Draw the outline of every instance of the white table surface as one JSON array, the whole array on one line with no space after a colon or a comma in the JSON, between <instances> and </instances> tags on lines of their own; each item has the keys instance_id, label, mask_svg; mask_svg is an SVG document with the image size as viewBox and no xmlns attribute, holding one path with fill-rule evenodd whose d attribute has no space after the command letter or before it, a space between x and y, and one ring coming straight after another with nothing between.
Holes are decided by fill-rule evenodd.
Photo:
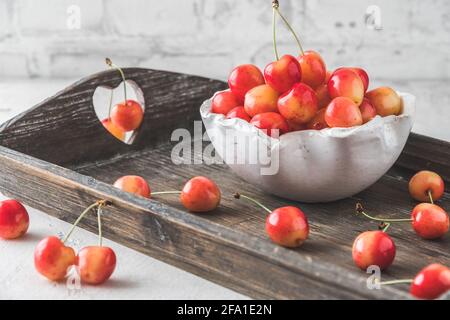
<instances>
[{"instance_id":1,"label":"white table surface","mask_svg":"<svg viewBox=\"0 0 450 320\"><path fill-rule=\"evenodd\" d=\"M33 251L36 244L40 239L48 235L54 235L68 230L69 224L28 207L31 220L29 232L23 239L12 241L0 240L0 298L7 299L29 298L46 299L245 299L246 297L205 280L110 241L104 243L114 248L118 257L117 269L109 282L99 287L83 286L79 289L70 289L64 284L51 283L39 276L35 271L33 265ZM418 81L393 83L378 81L375 85L384 83L392 86L398 90L410 92L417 96L417 115L413 131L445 140L450 141L450 130L447 123L450 118L450 99L449 82L435 81ZM14 80L0 83L0 123L55 93L73 82L72 80ZM75 247L96 243L96 235L79 228L73 237ZM0 194L0 200L5 199Z\"/></svg>"},{"instance_id":2,"label":"white table surface","mask_svg":"<svg viewBox=\"0 0 450 320\"><path fill-rule=\"evenodd\" d=\"M49 235L56 235L61 232L65 233L71 226L67 223L59 220L37 210L27 207L30 217L30 227L26 236L21 239L12 241L0 240L0 299L156 299L247 299L247 297L142 254L111 241L105 240L104 244L111 247L115 250L118 260L117 267L111 279L103 285L99 286L82 285L79 287L72 285L67 286L65 282L61 283L49 282L35 271L33 263L33 251L39 240ZM32 80L18 81L0 82L0 122L4 121L55 93L74 81L68 80L47 81L43 80ZM71 244L76 248L97 243L97 235L78 228L72 237ZM4 196L0 194L0 200L5 200Z\"/></svg>"}]
</instances>

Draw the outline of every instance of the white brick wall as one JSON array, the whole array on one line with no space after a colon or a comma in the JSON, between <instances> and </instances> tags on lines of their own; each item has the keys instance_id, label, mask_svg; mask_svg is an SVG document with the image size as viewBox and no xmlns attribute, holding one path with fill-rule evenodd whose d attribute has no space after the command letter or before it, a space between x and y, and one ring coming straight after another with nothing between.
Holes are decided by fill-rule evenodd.
<instances>
[{"instance_id":1,"label":"white brick wall","mask_svg":"<svg viewBox=\"0 0 450 320\"><path fill-rule=\"evenodd\" d=\"M79 77L104 69L103 58L110 55L119 65L149 67L191 73L224 79L233 65L246 62L256 63L262 67L273 58L271 42L271 0L46 0L0 0L0 77ZM366 68L373 78L402 80L419 79L450 79L450 0L280 0L281 8L300 35L306 48L313 48L321 52L330 68L342 65L360 65ZM382 30L371 30L366 27L364 15L367 7L374 4L381 8ZM71 30L67 28L67 8L71 5L78 5L81 10L81 30ZM296 46L287 30L279 24L280 51L297 54Z\"/></svg>"}]
</instances>

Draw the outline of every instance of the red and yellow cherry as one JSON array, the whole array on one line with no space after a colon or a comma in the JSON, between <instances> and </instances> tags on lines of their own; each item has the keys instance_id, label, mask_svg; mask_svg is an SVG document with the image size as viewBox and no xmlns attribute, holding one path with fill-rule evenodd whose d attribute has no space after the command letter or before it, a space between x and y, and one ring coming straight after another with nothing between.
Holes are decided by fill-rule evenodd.
<instances>
[{"instance_id":1,"label":"red and yellow cherry","mask_svg":"<svg viewBox=\"0 0 450 320\"><path fill-rule=\"evenodd\" d=\"M298 208L291 206L286 206L273 210L266 219L266 231L272 241L277 244L287 247L299 247L308 238L309 232L309 226L307 218L303 212L303 211Z\"/></svg>"},{"instance_id":2,"label":"red and yellow cherry","mask_svg":"<svg viewBox=\"0 0 450 320\"><path fill-rule=\"evenodd\" d=\"M5 239L15 239L20 237L26 233L28 229L29 225L29 216L27 211L21 203L16 200L10 199L12 200L5 200L0 202L0 238Z\"/></svg>"},{"instance_id":3,"label":"red and yellow cherry","mask_svg":"<svg viewBox=\"0 0 450 320\"><path fill-rule=\"evenodd\" d=\"M258 114L251 119L250 123L256 127L264 131L268 135L272 137L277 137L289 132L289 126L286 120L279 113L273 112L268 112L264 113Z\"/></svg>"},{"instance_id":4,"label":"red and yellow cherry","mask_svg":"<svg viewBox=\"0 0 450 320\"><path fill-rule=\"evenodd\" d=\"M107 118L101 121L101 122L105 129L110 132L113 136L122 141L125 139L125 132L121 129L114 125L110 118Z\"/></svg>"},{"instance_id":5,"label":"red and yellow cherry","mask_svg":"<svg viewBox=\"0 0 450 320\"><path fill-rule=\"evenodd\" d=\"M211 112L214 113L226 115L228 112L239 105L238 99L235 96L231 91L224 91L216 93L212 99L211 108Z\"/></svg>"},{"instance_id":6,"label":"red and yellow cherry","mask_svg":"<svg viewBox=\"0 0 450 320\"><path fill-rule=\"evenodd\" d=\"M89 246L81 249L77 256L77 270L80 276L81 281L88 284L96 285L101 284L108 280L114 271L116 266L116 256L114 252L111 248L102 246Z\"/></svg>"},{"instance_id":7,"label":"red and yellow cherry","mask_svg":"<svg viewBox=\"0 0 450 320\"><path fill-rule=\"evenodd\" d=\"M420 271L415 277L412 282L410 289L410 293L415 297L421 299L435 299L447 292L450 288L450 269L438 263L434 263L427 266Z\"/></svg>"},{"instance_id":8,"label":"red and yellow cherry","mask_svg":"<svg viewBox=\"0 0 450 320\"><path fill-rule=\"evenodd\" d=\"M251 117L253 117L258 114L268 112L277 112L277 103L279 95L277 91L267 84L263 84L253 88L246 93L245 98L244 107L247 114Z\"/></svg>"},{"instance_id":9,"label":"red and yellow cherry","mask_svg":"<svg viewBox=\"0 0 450 320\"><path fill-rule=\"evenodd\" d=\"M288 121L300 124L305 124L309 122L315 115L318 109L318 102L316 94L312 88L307 85L303 83L298 83L293 86L291 90L282 95L278 100L278 110L281 115Z\"/></svg>"},{"instance_id":10,"label":"red and yellow cherry","mask_svg":"<svg viewBox=\"0 0 450 320\"><path fill-rule=\"evenodd\" d=\"M123 191L135 194L146 198L150 198L151 194L151 190L146 180L139 176L133 175L128 175L120 178L115 181L113 185L117 188Z\"/></svg>"},{"instance_id":11,"label":"red and yellow cherry","mask_svg":"<svg viewBox=\"0 0 450 320\"><path fill-rule=\"evenodd\" d=\"M374 217L364 212L362 205L358 203L356 206L357 213L364 215L366 218L384 223L411 222L414 230L419 236L425 239L434 239L442 237L449 229L449 218L447 213L443 209L436 205L427 203L421 203L414 208L409 219L400 219L382 218Z\"/></svg>"},{"instance_id":12,"label":"red and yellow cherry","mask_svg":"<svg viewBox=\"0 0 450 320\"><path fill-rule=\"evenodd\" d=\"M337 97L332 100L327 107L325 113L325 120L329 127L350 127L357 126L363 124L363 121L360 109L350 98L342 97Z\"/></svg>"},{"instance_id":13,"label":"red and yellow cherry","mask_svg":"<svg viewBox=\"0 0 450 320\"><path fill-rule=\"evenodd\" d=\"M121 68L112 63L111 59L106 58L106 62L111 68L115 68L120 74L122 78L124 91L124 102L115 105L111 111L110 116L111 121L114 125L116 127L125 132L132 131L136 129L141 125L143 118L143 110L140 104L136 101L129 99L127 99L126 80L125 76Z\"/></svg>"},{"instance_id":14,"label":"red and yellow cherry","mask_svg":"<svg viewBox=\"0 0 450 320\"><path fill-rule=\"evenodd\" d=\"M238 106L229 111L226 115L227 120L228 119L239 118L244 120L248 122L250 122L251 118L250 117L246 112L244 107L242 106Z\"/></svg>"},{"instance_id":15,"label":"red and yellow cherry","mask_svg":"<svg viewBox=\"0 0 450 320\"><path fill-rule=\"evenodd\" d=\"M436 173L428 170L424 170L417 173L410 179L409 184L409 190L410 194L415 200L422 201L428 201L429 198L432 202L441 198L444 192L444 182L442 178Z\"/></svg>"},{"instance_id":16,"label":"red and yellow cherry","mask_svg":"<svg viewBox=\"0 0 450 320\"><path fill-rule=\"evenodd\" d=\"M70 247L65 246L61 240L54 236L50 236L40 241L34 252L34 262L36 270L42 275L48 279L54 281L58 281L65 278L69 268L76 263L76 256L74 250Z\"/></svg>"},{"instance_id":17,"label":"red and yellow cherry","mask_svg":"<svg viewBox=\"0 0 450 320\"><path fill-rule=\"evenodd\" d=\"M364 69L356 67L342 67L335 70L347 69L351 70L358 74L361 79L363 83L364 88L364 92L366 92L368 88L369 84L369 78L367 73Z\"/></svg>"},{"instance_id":18,"label":"red and yellow cherry","mask_svg":"<svg viewBox=\"0 0 450 320\"><path fill-rule=\"evenodd\" d=\"M298 58L302 72L302 83L307 85L314 89L321 84L325 83L326 75L327 71L326 66L320 54L314 51L305 51L303 55L299 56Z\"/></svg>"},{"instance_id":19,"label":"red and yellow cherry","mask_svg":"<svg viewBox=\"0 0 450 320\"><path fill-rule=\"evenodd\" d=\"M254 199L236 192L234 196L237 199L244 198L256 204L270 214L266 217L266 231L271 240L275 243L282 246L293 248L301 246L308 237L309 235L309 225L308 220L303 211L296 207L288 206L278 208L272 211Z\"/></svg>"},{"instance_id":20,"label":"red and yellow cherry","mask_svg":"<svg viewBox=\"0 0 450 320\"><path fill-rule=\"evenodd\" d=\"M181 202L185 208L192 212L206 212L214 210L220 203L221 198L221 194L220 190L216 184L211 180L205 177L201 176L197 176L188 181L184 186L181 192L180 199Z\"/></svg>"},{"instance_id":21,"label":"red and yellow cherry","mask_svg":"<svg viewBox=\"0 0 450 320\"><path fill-rule=\"evenodd\" d=\"M318 107L319 109L327 107L331 100L330 96L329 96L327 84L322 84L318 86L315 91L317 97L318 103Z\"/></svg>"},{"instance_id":22,"label":"red and yellow cherry","mask_svg":"<svg viewBox=\"0 0 450 320\"><path fill-rule=\"evenodd\" d=\"M291 89L294 84L300 82L302 75L302 71L300 65L298 61L294 56L290 55L284 55L278 60L268 64L264 70L264 77L267 85L269 85L281 94Z\"/></svg>"},{"instance_id":23,"label":"red and yellow cherry","mask_svg":"<svg viewBox=\"0 0 450 320\"><path fill-rule=\"evenodd\" d=\"M401 114L402 110L402 101L398 94L390 87L380 87L367 92L365 96L369 99L370 103L374 106L377 111L377 114L383 117L391 115L397 115Z\"/></svg>"},{"instance_id":24,"label":"red and yellow cherry","mask_svg":"<svg viewBox=\"0 0 450 320\"><path fill-rule=\"evenodd\" d=\"M353 260L356 266L363 270L367 270L368 266L374 265L378 266L382 270L388 268L394 260L396 252L395 244L388 234L383 231L378 230L376 231L367 231L360 234L354 241L352 249L352 254Z\"/></svg>"},{"instance_id":25,"label":"red and yellow cherry","mask_svg":"<svg viewBox=\"0 0 450 320\"><path fill-rule=\"evenodd\" d=\"M133 100L128 99L125 103L120 103L114 106L111 112L111 120L114 125L125 132L132 131L138 128L142 122L143 118L143 110L140 104Z\"/></svg>"},{"instance_id":26,"label":"red and yellow cherry","mask_svg":"<svg viewBox=\"0 0 450 320\"><path fill-rule=\"evenodd\" d=\"M419 203L412 211L412 226L414 230L421 238L426 239L434 239L441 238L444 234L448 232L449 228L449 217L445 210L438 206L434 204L428 203Z\"/></svg>"},{"instance_id":27,"label":"red and yellow cherry","mask_svg":"<svg viewBox=\"0 0 450 320\"><path fill-rule=\"evenodd\" d=\"M325 115L326 109L324 108L320 109L319 109L316 114L311 121L308 122L307 127L309 129L320 130L328 127L328 125L325 120Z\"/></svg>"},{"instance_id":28,"label":"red and yellow cherry","mask_svg":"<svg viewBox=\"0 0 450 320\"><path fill-rule=\"evenodd\" d=\"M364 98L360 106L359 107L361 114L363 122L364 123L366 123L374 118L377 114L376 109L371 105L370 101L366 98Z\"/></svg>"},{"instance_id":29,"label":"red and yellow cherry","mask_svg":"<svg viewBox=\"0 0 450 320\"><path fill-rule=\"evenodd\" d=\"M257 86L261 85L265 83L263 75L259 69L259 68L254 65L250 64L244 64L240 65L233 69L228 78L228 84L230 89L234 94L237 98L240 103L243 103L245 98L246 93L251 89Z\"/></svg>"},{"instance_id":30,"label":"red and yellow cherry","mask_svg":"<svg viewBox=\"0 0 450 320\"><path fill-rule=\"evenodd\" d=\"M329 94L332 99L338 97L346 97L350 99L358 106L360 105L364 97L364 85L360 77L357 73L350 69L343 68L335 71L331 76L327 84Z\"/></svg>"}]
</instances>

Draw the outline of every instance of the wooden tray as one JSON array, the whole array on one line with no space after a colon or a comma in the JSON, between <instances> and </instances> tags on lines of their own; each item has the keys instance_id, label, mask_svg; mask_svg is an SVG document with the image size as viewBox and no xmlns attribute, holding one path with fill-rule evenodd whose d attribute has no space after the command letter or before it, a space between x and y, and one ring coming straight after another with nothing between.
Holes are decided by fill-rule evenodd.
<instances>
[{"instance_id":1,"label":"wooden tray","mask_svg":"<svg viewBox=\"0 0 450 320\"><path fill-rule=\"evenodd\" d=\"M360 200L371 213L394 217L408 217L415 203L408 194L407 183L413 173L423 168L438 171L448 184L450 180L450 143L412 134L400 158L394 167L373 186L354 197L328 204L306 204L289 202L266 194L238 178L224 165L174 165L171 160L170 136L173 130L180 127L192 130L193 119L199 119L200 103L225 87L225 83L204 78L154 70L130 68L124 70L127 78L136 82L144 93L146 108L144 122L134 144L126 145L112 137L99 122L93 107L92 96L97 85L117 87L121 80L116 71L102 72L82 80L4 124L0 129L0 190L7 195L68 222L73 222L84 208L98 199L108 199L114 204L104 212L104 235L110 239L210 280L255 298L300 298L304 299L325 298L383 298L398 299L409 298L407 286L389 286L379 290L368 290L365 283L369 275L354 267L351 256L351 246L354 239L361 231L377 228L377 224L354 214L355 203ZM195 175L209 176L221 186L223 198L220 208L211 214L192 214L184 211L176 196L159 197L149 200L125 193L110 185L115 179L126 174L139 174L149 180L153 191L180 189L185 181ZM438 241L426 241L419 239L408 224L391 226L389 231L397 245L397 257L392 267L382 275L384 280L412 277L421 268L432 261L450 265L450 236ZM242 200L234 200L232 194L236 191L251 195L271 208L291 204L301 207L308 215L311 226L310 239L301 247L294 250L282 248L269 241L264 230L265 212ZM88 230L97 232L96 215L90 215L80 225ZM450 198L448 190L439 202L447 210Z\"/></svg>"}]
</instances>

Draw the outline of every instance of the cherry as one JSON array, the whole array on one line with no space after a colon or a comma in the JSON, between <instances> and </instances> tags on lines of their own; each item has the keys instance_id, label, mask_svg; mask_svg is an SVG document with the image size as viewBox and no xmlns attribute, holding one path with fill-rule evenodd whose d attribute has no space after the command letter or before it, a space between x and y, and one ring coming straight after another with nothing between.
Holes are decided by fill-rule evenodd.
<instances>
[{"instance_id":1,"label":"cherry","mask_svg":"<svg viewBox=\"0 0 450 320\"><path fill-rule=\"evenodd\" d=\"M220 190L214 181L202 176L196 176L188 181L184 186L181 192L179 191L170 191L154 192L153 195L174 194L180 194L180 200L183 206L188 210L192 212L198 212L198 213L211 211L217 208L220 203L221 198L221 194Z\"/></svg>"},{"instance_id":2,"label":"cherry","mask_svg":"<svg viewBox=\"0 0 450 320\"><path fill-rule=\"evenodd\" d=\"M356 211L369 219L382 222L387 223L386 230L390 223L401 222L411 222L414 230L419 236L425 239L435 239L443 236L449 230L449 218L446 212L438 206L432 204L424 203L417 205L413 210L409 219L396 219L378 218L371 216L364 212L362 205L358 203L356 206Z\"/></svg>"},{"instance_id":3,"label":"cherry","mask_svg":"<svg viewBox=\"0 0 450 320\"><path fill-rule=\"evenodd\" d=\"M426 203L419 203L412 211L412 226L414 230L421 238L426 239L436 239L442 237L449 229L449 217L447 213L440 207L434 204Z\"/></svg>"},{"instance_id":4,"label":"cherry","mask_svg":"<svg viewBox=\"0 0 450 320\"><path fill-rule=\"evenodd\" d=\"M69 268L76 263L76 258L75 251L70 247L65 246L61 240L53 236L49 236L40 241L34 252L34 261L36 270L42 275L52 281L58 281L64 279Z\"/></svg>"},{"instance_id":5,"label":"cherry","mask_svg":"<svg viewBox=\"0 0 450 320\"><path fill-rule=\"evenodd\" d=\"M383 285L389 285L398 284L411 283L410 290L410 294L415 297L421 299L428 299L430 300L435 299L446 293L450 288L450 269L438 263L434 263L425 267L412 279L404 279L381 282L378 284Z\"/></svg>"},{"instance_id":6,"label":"cherry","mask_svg":"<svg viewBox=\"0 0 450 320\"><path fill-rule=\"evenodd\" d=\"M314 89L325 82L327 71L325 64L320 54L314 51L305 51L304 54L298 57L302 72L302 83L307 85Z\"/></svg>"},{"instance_id":7,"label":"cherry","mask_svg":"<svg viewBox=\"0 0 450 320\"><path fill-rule=\"evenodd\" d=\"M369 84L369 78L367 73L364 69L356 67L342 67L335 70L347 69L351 70L356 73L358 74L363 83L364 91L365 92L367 91Z\"/></svg>"},{"instance_id":8,"label":"cherry","mask_svg":"<svg viewBox=\"0 0 450 320\"><path fill-rule=\"evenodd\" d=\"M295 57L291 55L284 55L278 60L267 65L264 71L264 76L266 83L280 93L283 93L291 89L294 84L300 82L302 76L302 72L299 63Z\"/></svg>"},{"instance_id":9,"label":"cherry","mask_svg":"<svg viewBox=\"0 0 450 320\"><path fill-rule=\"evenodd\" d=\"M318 109L318 102L317 97L313 89L307 85L302 83L298 83L293 86L291 90L282 95L278 100L278 110L283 117L287 120L296 123L301 124L305 124L313 118L316 113Z\"/></svg>"},{"instance_id":10,"label":"cherry","mask_svg":"<svg viewBox=\"0 0 450 320\"><path fill-rule=\"evenodd\" d=\"M363 121L360 109L358 107L351 99L344 97L337 97L332 100L327 107L325 113L325 120L329 127L348 127L357 126L363 124Z\"/></svg>"},{"instance_id":11,"label":"cherry","mask_svg":"<svg viewBox=\"0 0 450 320\"><path fill-rule=\"evenodd\" d=\"M245 98L246 93L251 89L257 86L261 85L265 83L263 75L259 69L259 68L254 65L250 64L243 64L245 65L240 65L233 69L228 78L228 84L230 89L235 95L239 102L243 103Z\"/></svg>"},{"instance_id":12,"label":"cherry","mask_svg":"<svg viewBox=\"0 0 450 320\"><path fill-rule=\"evenodd\" d=\"M143 118L143 109L139 103L131 99L127 99L126 82L125 76L122 70L118 66L114 65L110 59L106 57L106 62L109 66L118 70L122 78L124 86L124 102L118 104L114 106L111 112L110 117L113 124L118 128L126 132L134 130L138 128L142 122Z\"/></svg>"},{"instance_id":13,"label":"cherry","mask_svg":"<svg viewBox=\"0 0 450 320\"><path fill-rule=\"evenodd\" d=\"M7 239L15 239L20 237L26 233L28 229L29 225L29 216L27 211L21 203L16 200L5 200L0 202L0 238Z\"/></svg>"},{"instance_id":14,"label":"cherry","mask_svg":"<svg viewBox=\"0 0 450 320\"><path fill-rule=\"evenodd\" d=\"M227 119L238 118L242 119L248 122L250 122L251 118L250 117L246 112L244 107L240 106L238 106L229 111L226 116Z\"/></svg>"},{"instance_id":15,"label":"cherry","mask_svg":"<svg viewBox=\"0 0 450 320\"><path fill-rule=\"evenodd\" d=\"M114 271L116 264L116 256L114 252L111 248L102 246L102 232L101 213L103 204L100 204L97 208L98 230L98 235L99 241L98 246L88 246L80 250L77 256L77 271L79 274L82 282L95 285L101 284L108 280Z\"/></svg>"},{"instance_id":16,"label":"cherry","mask_svg":"<svg viewBox=\"0 0 450 320\"><path fill-rule=\"evenodd\" d=\"M382 270L388 268L392 263L395 257L396 251L395 244L388 234L383 231L378 230L376 231L367 231L360 234L354 241L352 249L352 255L354 263L362 270L367 270L368 267L372 265L377 265Z\"/></svg>"},{"instance_id":17,"label":"cherry","mask_svg":"<svg viewBox=\"0 0 450 320\"><path fill-rule=\"evenodd\" d=\"M308 122L307 127L309 129L320 130L328 127L328 125L325 120L325 115L326 109L324 108L320 109L319 109L313 119Z\"/></svg>"},{"instance_id":18,"label":"cherry","mask_svg":"<svg viewBox=\"0 0 450 320\"><path fill-rule=\"evenodd\" d=\"M112 110L111 115L111 120L114 125L120 129L127 132L137 129L140 125L143 119L143 112L142 108L139 103L133 100L128 99L125 103L120 103L115 106Z\"/></svg>"},{"instance_id":19,"label":"cherry","mask_svg":"<svg viewBox=\"0 0 450 320\"><path fill-rule=\"evenodd\" d=\"M411 285L410 290L411 295L420 299L435 299L450 290L450 269L440 264L434 263L429 265L424 268L417 274L413 280Z\"/></svg>"},{"instance_id":20,"label":"cherry","mask_svg":"<svg viewBox=\"0 0 450 320\"><path fill-rule=\"evenodd\" d=\"M40 241L34 251L34 262L36 270L42 275L52 281L58 281L64 279L69 268L77 263L75 252L72 248L65 245L65 243L69 238L80 221L90 210L96 207L100 210L102 206L108 205L108 201L100 200L86 208L77 219L63 240L58 239L57 237L51 236L47 237Z\"/></svg>"},{"instance_id":21,"label":"cherry","mask_svg":"<svg viewBox=\"0 0 450 320\"><path fill-rule=\"evenodd\" d=\"M77 256L78 264L78 271L82 282L89 284L97 285L103 283L108 280L114 271L116 264L116 256L113 250L109 247L93 246L89 246L80 250Z\"/></svg>"},{"instance_id":22,"label":"cherry","mask_svg":"<svg viewBox=\"0 0 450 320\"><path fill-rule=\"evenodd\" d=\"M318 103L318 109L327 107L331 100L330 96L329 96L327 84L322 84L318 86L315 91L317 97Z\"/></svg>"},{"instance_id":23,"label":"cherry","mask_svg":"<svg viewBox=\"0 0 450 320\"><path fill-rule=\"evenodd\" d=\"M366 123L374 118L377 114L376 109L371 105L370 101L366 98L364 98L360 106L359 107L362 117L363 123Z\"/></svg>"},{"instance_id":24,"label":"cherry","mask_svg":"<svg viewBox=\"0 0 450 320\"><path fill-rule=\"evenodd\" d=\"M277 112L277 102L279 95L277 91L268 85L264 84L265 85L260 85L249 90L245 96L244 108L247 114L251 117L261 113L270 112Z\"/></svg>"},{"instance_id":25,"label":"cherry","mask_svg":"<svg viewBox=\"0 0 450 320\"><path fill-rule=\"evenodd\" d=\"M121 129L114 125L114 124L111 120L111 118L106 118L100 122L102 123L102 124L113 136L122 141L125 139L125 132Z\"/></svg>"},{"instance_id":26,"label":"cherry","mask_svg":"<svg viewBox=\"0 0 450 320\"><path fill-rule=\"evenodd\" d=\"M275 243L282 246L292 248L299 247L308 238L309 232L309 226L307 218L303 211L296 207L288 206L278 208L272 211L257 201L247 196L237 193L233 196L237 199L244 198L256 204L269 213L266 219L266 231L271 240Z\"/></svg>"},{"instance_id":27,"label":"cherry","mask_svg":"<svg viewBox=\"0 0 450 320\"><path fill-rule=\"evenodd\" d=\"M215 209L220 203L221 195L220 190L216 184L211 180L205 177L197 176L188 181L183 188L180 197L181 202L185 208L193 212L207 212Z\"/></svg>"},{"instance_id":28,"label":"cherry","mask_svg":"<svg viewBox=\"0 0 450 320\"><path fill-rule=\"evenodd\" d=\"M388 87L380 87L367 92L366 95L370 102L376 109L378 114L383 117L391 115L397 115L401 114L402 110L402 101L398 94L392 89Z\"/></svg>"},{"instance_id":29,"label":"cherry","mask_svg":"<svg viewBox=\"0 0 450 320\"><path fill-rule=\"evenodd\" d=\"M331 76L327 84L330 97L332 98L341 97L346 97L350 99L358 106L360 105L364 97L364 85L359 75L351 69L343 68L335 71Z\"/></svg>"},{"instance_id":30,"label":"cherry","mask_svg":"<svg viewBox=\"0 0 450 320\"><path fill-rule=\"evenodd\" d=\"M211 112L213 113L222 114L226 115L228 112L239 105L238 99L235 96L231 91L223 91L215 94L212 100Z\"/></svg>"},{"instance_id":31,"label":"cherry","mask_svg":"<svg viewBox=\"0 0 450 320\"><path fill-rule=\"evenodd\" d=\"M286 206L273 210L266 219L266 231L272 241L282 246L289 247L297 247L303 244L304 241L308 238L309 232L309 227L307 218L303 212L298 208L291 206Z\"/></svg>"},{"instance_id":32,"label":"cherry","mask_svg":"<svg viewBox=\"0 0 450 320\"><path fill-rule=\"evenodd\" d=\"M132 193L146 198L150 198L151 194L151 190L147 182L142 177L134 175L128 175L120 178L114 182L114 187L122 190L126 192Z\"/></svg>"},{"instance_id":33,"label":"cherry","mask_svg":"<svg viewBox=\"0 0 450 320\"><path fill-rule=\"evenodd\" d=\"M275 112L268 112L264 113L258 114L251 119L250 123L256 127L263 130L268 135L272 137L276 137L280 136L285 133L289 132L289 126L285 119L279 114Z\"/></svg>"},{"instance_id":34,"label":"cherry","mask_svg":"<svg viewBox=\"0 0 450 320\"><path fill-rule=\"evenodd\" d=\"M444 192L444 182L442 178L436 173L431 171L424 170L420 171L413 176L409 182L409 190L410 194L415 200L422 201L427 201L429 198L433 204L433 200L437 200L441 198Z\"/></svg>"}]
</instances>

